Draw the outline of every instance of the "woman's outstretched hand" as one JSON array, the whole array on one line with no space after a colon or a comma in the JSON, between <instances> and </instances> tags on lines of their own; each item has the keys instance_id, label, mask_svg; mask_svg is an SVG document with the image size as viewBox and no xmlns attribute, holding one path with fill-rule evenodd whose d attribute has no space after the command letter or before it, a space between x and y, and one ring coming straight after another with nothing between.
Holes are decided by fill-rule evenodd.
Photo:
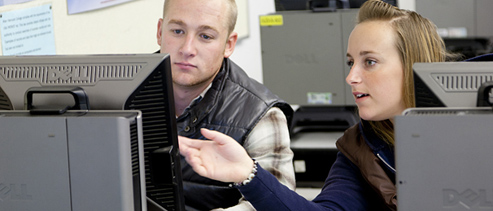
<instances>
[{"instance_id":1,"label":"woman's outstretched hand","mask_svg":"<svg viewBox=\"0 0 493 211\"><path fill-rule=\"evenodd\" d=\"M202 176L212 179L224 182L240 182L246 179L251 172L253 167L253 161L249 156L243 147L232 138L222 133L215 131L205 129L201 129L201 132L208 141L187 138L180 136L178 136L180 152L185 157L187 162L192 166L195 172Z\"/></svg>"}]
</instances>

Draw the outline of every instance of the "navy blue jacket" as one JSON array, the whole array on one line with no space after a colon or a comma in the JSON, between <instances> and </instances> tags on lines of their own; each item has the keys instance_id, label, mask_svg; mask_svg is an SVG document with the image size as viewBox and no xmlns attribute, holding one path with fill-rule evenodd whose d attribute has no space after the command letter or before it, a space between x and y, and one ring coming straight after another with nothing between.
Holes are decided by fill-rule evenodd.
<instances>
[{"instance_id":1,"label":"navy blue jacket","mask_svg":"<svg viewBox=\"0 0 493 211\"><path fill-rule=\"evenodd\" d=\"M393 148L377 137L370 131L363 130L362 123L360 123L347 130L337 143L338 148L341 152L338 153L337 158L332 166L321 192L313 201L309 201L278 182L276 178L267 171L259 167L257 175L248 185L238 188L248 201L250 201L257 210L292 210L300 211L305 210L309 211L322 210L348 210L352 211L361 210L396 210L394 156ZM321 166L321 168L330 168L330 166ZM343 153L355 153L346 155Z\"/></svg>"}]
</instances>

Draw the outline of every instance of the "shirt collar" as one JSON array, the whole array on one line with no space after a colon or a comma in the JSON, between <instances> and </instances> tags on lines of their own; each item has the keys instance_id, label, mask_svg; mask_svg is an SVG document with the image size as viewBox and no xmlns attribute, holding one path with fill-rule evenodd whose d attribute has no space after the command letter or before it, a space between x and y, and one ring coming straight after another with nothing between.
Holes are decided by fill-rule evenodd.
<instances>
[{"instance_id":1,"label":"shirt collar","mask_svg":"<svg viewBox=\"0 0 493 211\"><path fill-rule=\"evenodd\" d=\"M184 113L197 104L203 99L208 90L212 87L212 83L210 83L203 91L203 92L198 95L200 96L198 96L191 101L191 102L184 111L183 113Z\"/></svg>"}]
</instances>

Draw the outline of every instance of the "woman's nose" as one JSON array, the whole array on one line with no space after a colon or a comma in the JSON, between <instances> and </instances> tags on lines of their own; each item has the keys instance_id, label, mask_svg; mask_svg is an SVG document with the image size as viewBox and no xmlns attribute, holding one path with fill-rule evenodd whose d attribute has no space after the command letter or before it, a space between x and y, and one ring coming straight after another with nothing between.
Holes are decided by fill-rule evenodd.
<instances>
[{"instance_id":1,"label":"woman's nose","mask_svg":"<svg viewBox=\"0 0 493 211\"><path fill-rule=\"evenodd\" d=\"M347 84L351 85L356 84L361 82L361 77L359 75L358 70L355 65L353 65L350 70L349 74L347 75L346 80Z\"/></svg>"}]
</instances>

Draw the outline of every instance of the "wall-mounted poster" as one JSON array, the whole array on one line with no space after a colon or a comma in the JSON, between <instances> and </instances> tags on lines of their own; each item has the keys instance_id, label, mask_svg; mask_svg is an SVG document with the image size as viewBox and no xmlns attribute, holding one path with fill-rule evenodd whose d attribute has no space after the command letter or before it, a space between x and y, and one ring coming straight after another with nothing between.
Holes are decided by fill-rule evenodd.
<instances>
[{"instance_id":1,"label":"wall-mounted poster","mask_svg":"<svg viewBox=\"0 0 493 211\"><path fill-rule=\"evenodd\" d=\"M17 4L26 2L31 1L33 0L0 0L0 6L2 6L12 4Z\"/></svg>"},{"instance_id":2,"label":"wall-mounted poster","mask_svg":"<svg viewBox=\"0 0 493 211\"><path fill-rule=\"evenodd\" d=\"M131 1L135 1L133 0L67 0L68 15L69 14L73 14L85 12L100 9L107 7L112 6Z\"/></svg>"},{"instance_id":3,"label":"wall-mounted poster","mask_svg":"<svg viewBox=\"0 0 493 211\"><path fill-rule=\"evenodd\" d=\"M0 14L1 39L3 55L52 55L56 54L52 8L51 4L5 12Z\"/></svg>"}]
</instances>

